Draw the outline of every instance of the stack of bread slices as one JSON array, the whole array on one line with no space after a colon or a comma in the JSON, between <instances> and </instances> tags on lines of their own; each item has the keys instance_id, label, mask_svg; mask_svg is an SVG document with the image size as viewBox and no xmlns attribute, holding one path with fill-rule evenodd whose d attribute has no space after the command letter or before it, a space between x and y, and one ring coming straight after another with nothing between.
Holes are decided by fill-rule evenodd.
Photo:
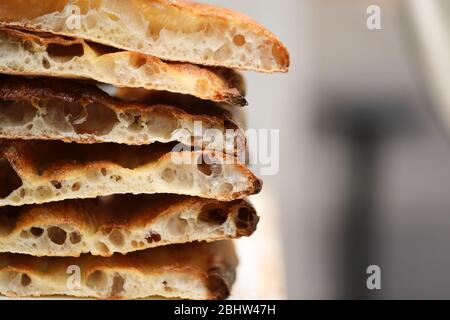
<instances>
[{"instance_id":1,"label":"stack of bread slices","mask_svg":"<svg viewBox=\"0 0 450 320\"><path fill-rule=\"evenodd\" d=\"M9 296L40 296L63 295L100 298L141 298L153 296L192 299L222 299L228 296L236 274L237 259L231 239L252 235L260 218L246 198L261 191L261 182L246 166L247 149L240 107L246 105L243 79L236 69L266 72L286 72L289 65L288 51L273 34L248 18L228 10L207 5L167 0L7 0L0 3L0 293Z\"/></svg>"}]
</instances>

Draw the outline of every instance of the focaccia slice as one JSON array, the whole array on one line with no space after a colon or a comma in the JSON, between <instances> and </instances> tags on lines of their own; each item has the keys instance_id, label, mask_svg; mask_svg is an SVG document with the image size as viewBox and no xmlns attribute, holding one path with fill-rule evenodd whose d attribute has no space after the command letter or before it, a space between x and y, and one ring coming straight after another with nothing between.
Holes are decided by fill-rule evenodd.
<instances>
[{"instance_id":1,"label":"focaccia slice","mask_svg":"<svg viewBox=\"0 0 450 320\"><path fill-rule=\"evenodd\" d=\"M94 85L67 80L47 78L30 79L13 76L0 76L0 138L17 139L59 140L80 143L100 143L107 142L134 145L144 145L156 142L166 143L175 141L202 149L215 147L213 135L206 134L209 131L220 132L225 138L229 130L233 130L234 139L229 147L224 145L225 152L236 153L245 146L245 135L235 120L233 113L213 103L207 104L187 96L180 96L173 94L158 94L159 98L150 104L125 102L114 99ZM168 97L180 107L158 104L158 100L164 102ZM200 129L201 139L193 139L198 133Z\"/></svg>"},{"instance_id":2,"label":"focaccia slice","mask_svg":"<svg viewBox=\"0 0 450 320\"><path fill-rule=\"evenodd\" d=\"M177 61L186 61L191 63L268 72L287 71L289 66L289 52L274 34L248 17L230 10L205 4L200 4L189 1L161 0L44 0L0 0L0 21L5 25L42 31L85 39L128 50L156 56L166 60Z\"/></svg>"},{"instance_id":3,"label":"focaccia slice","mask_svg":"<svg viewBox=\"0 0 450 320\"><path fill-rule=\"evenodd\" d=\"M198 299L224 299L228 297L235 278L238 262L232 241L219 241L211 243L199 243L169 246L161 247L133 253L126 255L115 255L109 258L87 255L83 255L79 258L43 257L35 257L26 255L8 254L0 254L0 293L7 296L18 297L59 296L63 295L79 297L87 297L105 299L132 299L152 297L157 296L167 298Z\"/></svg>"},{"instance_id":4,"label":"focaccia slice","mask_svg":"<svg viewBox=\"0 0 450 320\"><path fill-rule=\"evenodd\" d=\"M223 202L195 197L164 194L162 195L125 195L83 200L69 200L40 205L0 207L0 252L16 253L37 256L79 256L84 253L109 257L115 253L126 254L132 252L161 246L199 241L209 242L250 236L255 231L259 219L253 206L247 200L237 200L230 202Z\"/></svg>"},{"instance_id":5,"label":"focaccia slice","mask_svg":"<svg viewBox=\"0 0 450 320\"><path fill-rule=\"evenodd\" d=\"M3 140L0 145L0 206L13 205L37 204L75 198L91 198L115 194L144 194L167 193L196 196L223 201L241 199L261 191L262 183L248 168L235 157L212 150L196 151L189 151L177 148L184 146L177 144L164 144L156 143L149 146L128 146L116 144L77 144L54 141L35 141Z\"/></svg>"},{"instance_id":6,"label":"focaccia slice","mask_svg":"<svg viewBox=\"0 0 450 320\"><path fill-rule=\"evenodd\" d=\"M158 58L134 52L123 51L78 39L71 39L53 35L28 33L8 28L0 28L0 73L15 75L44 76L63 78L90 79L120 87L143 88L150 90L159 90L191 95L206 100L237 105L246 105L244 84L242 76L233 70L221 68L207 68L185 63L164 62Z\"/></svg>"}]
</instances>

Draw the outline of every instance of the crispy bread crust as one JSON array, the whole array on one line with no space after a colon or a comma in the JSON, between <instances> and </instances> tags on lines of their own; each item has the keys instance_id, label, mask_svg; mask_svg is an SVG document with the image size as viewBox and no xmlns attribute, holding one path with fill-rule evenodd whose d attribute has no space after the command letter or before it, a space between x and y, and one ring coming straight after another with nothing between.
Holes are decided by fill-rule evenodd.
<instances>
[{"instance_id":1,"label":"crispy bread crust","mask_svg":"<svg viewBox=\"0 0 450 320\"><path fill-rule=\"evenodd\" d=\"M234 120L231 113L216 105L203 105L195 100L195 105L185 108L159 104L148 105L140 103L123 102L113 98L93 85L67 80L47 78L28 79L20 77L8 76L0 76L0 138L13 139L23 139L60 140L67 142L86 143L94 143L111 142L132 145L142 145L157 142L167 143L176 141L203 149L212 143L206 135L203 139L193 139L195 123L201 123L204 130L209 129L217 130L225 135L227 129L234 128L238 140L245 146L245 135ZM92 120L86 110L87 106L99 104L112 111L114 124L108 132L95 132L77 131L77 122L79 118L67 119L72 116L64 107L72 107L74 103L86 115L85 122ZM6 109L10 100L19 103L26 103L30 108L35 110L35 114L32 119L21 121L8 125L8 112L13 113L9 117L14 118L14 112ZM157 124L157 129L153 129L148 123L155 115L164 119L172 126L173 131L166 125L167 132L162 136L160 132L160 124ZM42 104L52 99L49 107L60 109L52 110L58 115L48 119L48 110L42 110ZM190 135L178 135L177 130L186 130ZM236 145L234 155L239 153L238 145ZM56 124L52 123L53 118L58 119ZM66 123L61 130L61 121ZM94 119L101 125L101 119Z\"/></svg>"},{"instance_id":2,"label":"crispy bread crust","mask_svg":"<svg viewBox=\"0 0 450 320\"><path fill-rule=\"evenodd\" d=\"M107 257L117 253L123 254L161 246L198 241L205 241L209 242L250 236L256 229L259 219L253 206L247 200L237 200L230 202L223 202L194 197L165 194L161 195L126 195L104 198L77 200L69 200L41 205L0 208L0 252L27 254L37 256L80 256L83 252Z\"/></svg>"},{"instance_id":3,"label":"crispy bread crust","mask_svg":"<svg viewBox=\"0 0 450 320\"><path fill-rule=\"evenodd\" d=\"M170 193L196 196L223 201L230 201L243 198L261 192L262 182L247 167L232 156L208 150L202 151L173 151L175 144L162 144L156 143L149 146L128 146L113 144L83 145L79 144L67 144L55 141L33 141L3 140L0 144L0 157L6 160L0 163L4 172L14 171L5 178L13 182L10 190L2 191L3 197L0 201L0 206L9 205L39 204L74 198L93 198L100 196L129 193L138 194ZM5 183L1 189L10 187Z\"/></svg>"},{"instance_id":4,"label":"crispy bread crust","mask_svg":"<svg viewBox=\"0 0 450 320\"><path fill-rule=\"evenodd\" d=\"M233 244L229 241L219 241L212 243L199 243L169 246L156 248L124 255L117 255L107 258L84 255L78 258L34 257L25 255L5 254L0 254L0 292L4 295L16 297L61 295L110 299L131 299L158 296L172 298L177 297L187 299L225 299L229 295L231 287L235 280L236 268L238 262ZM71 274L68 270L70 266L77 266L81 272L81 288L72 288L66 285ZM100 274L103 281L99 281Z\"/></svg>"},{"instance_id":5,"label":"crispy bread crust","mask_svg":"<svg viewBox=\"0 0 450 320\"><path fill-rule=\"evenodd\" d=\"M65 5L76 5L80 7L83 15L89 11L89 2L85 0L64 0L34 1L32 10L23 10L24 1L15 0L8 0L8 3L0 3L0 19L3 24L27 29L51 32L67 36L73 36L99 42L112 46L156 56L166 60L191 62L191 63L259 71L266 72L287 72L290 62L289 53L279 39L271 32L245 15L226 9L206 4L201 4L188 1L160 0L138 0L130 1L128 8L109 13L116 16L109 23L116 27L121 26L120 22L127 24L129 19L141 20L142 25L136 22L132 31L139 35L128 34L127 37L136 37L128 44L125 34L97 37L96 24L87 29L67 28L62 24L55 24L54 14L64 14ZM271 57L276 62L266 66L258 55L253 59L248 60L243 63L228 59L208 59L199 52L190 51L188 55L176 47L169 49L161 48L161 44L156 42L152 45L149 41L158 40L161 35L160 30L144 30L146 25L157 24L156 28L172 31L180 31L201 32L205 38L209 28L219 27L214 34L216 41L228 41L232 51L241 49L247 45L246 41L236 41L233 45L234 37L244 34L256 42L254 46L248 47L249 50L261 51L261 56ZM101 1L95 1L91 8L98 16L99 10L110 10L109 5L113 6L115 2L108 3ZM188 40L189 33L180 32L183 36L177 35L177 40L183 47L183 41ZM161 14L169 17L168 21L159 18ZM87 17L83 22L89 24ZM28 0L29 5L34 0Z\"/></svg>"},{"instance_id":6,"label":"crispy bread crust","mask_svg":"<svg viewBox=\"0 0 450 320\"><path fill-rule=\"evenodd\" d=\"M14 75L43 76L82 79L90 79L120 87L144 88L150 90L159 90L192 95L201 99L243 106L248 104L244 97L245 87L243 77L235 71L221 68L208 68L186 63L164 62L158 58L134 52L122 51L114 48L106 47L93 43L88 43L84 40L45 34L36 34L2 26L0 30L0 40L7 47L15 46L20 49L21 55L11 55L1 58L0 72ZM133 77L125 77L126 73L136 75ZM120 68L126 68L126 72L122 72ZM155 71L160 76L155 78ZM166 81L158 81L162 78Z\"/></svg>"}]
</instances>

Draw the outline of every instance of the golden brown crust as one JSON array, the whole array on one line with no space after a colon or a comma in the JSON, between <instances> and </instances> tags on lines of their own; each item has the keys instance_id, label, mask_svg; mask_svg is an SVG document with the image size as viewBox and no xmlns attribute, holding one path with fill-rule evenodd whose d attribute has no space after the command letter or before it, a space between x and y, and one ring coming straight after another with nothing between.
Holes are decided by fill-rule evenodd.
<instances>
[{"instance_id":1,"label":"golden brown crust","mask_svg":"<svg viewBox=\"0 0 450 320\"><path fill-rule=\"evenodd\" d=\"M91 79L121 87L143 87L149 90L160 90L193 95L204 100L208 100L236 105L245 106L247 102L243 95L245 90L245 85L242 76L234 71L221 68L210 68L184 63L164 62L156 57L145 55L135 52L128 52L94 43L88 43L81 39L75 39L52 35L32 33L6 27L0 27L0 40L11 47L19 45L20 52L17 56L4 61L0 59L4 65L0 68L0 72L15 75L42 76L82 79ZM115 71L118 64L123 68L128 68L127 72L136 75L127 79ZM155 69L160 76L164 81L159 81L154 77ZM28 59L33 60L27 62L25 58L20 56L29 55ZM40 60L45 61L46 65L42 68ZM110 66L107 68L100 68L101 65ZM54 69L50 62L57 65ZM138 71L145 69L145 73Z\"/></svg>"},{"instance_id":2,"label":"golden brown crust","mask_svg":"<svg viewBox=\"0 0 450 320\"><path fill-rule=\"evenodd\" d=\"M94 199L70 200L39 205L0 208L0 251L38 256L78 256L83 253L108 257L115 253L127 254L127 253L161 246L198 241L205 241L209 242L250 236L256 229L259 219L253 206L247 200L237 200L230 202L223 202L194 197L162 194L160 195L125 195ZM60 232L60 237L52 236L52 231Z\"/></svg>"},{"instance_id":3,"label":"golden brown crust","mask_svg":"<svg viewBox=\"0 0 450 320\"><path fill-rule=\"evenodd\" d=\"M0 201L0 205L10 205L37 204L73 198L92 198L105 195L129 193L140 194L171 193L197 196L225 201L241 199L260 191L262 183L247 167L232 156L209 150L201 151L173 151L177 144L162 144L156 143L149 146L128 146L113 144L86 145L78 144L70 144L54 141L31 141L3 140L0 145L0 153L5 160L3 164L4 171L10 172L8 179L14 183L3 185L7 189ZM21 183L17 184L13 176L18 176Z\"/></svg>"},{"instance_id":4,"label":"golden brown crust","mask_svg":"<svg viewBox=\"0 0 450 320\"><path fill-rule=\"evenodd\" d=\"M120 101L111 97L93 85L68 80L45 78L30 79L2 75L0 79L0 138L15 139L29 139L60 140L68 142L88 143L112 142L133 145L140 145L149 144L155 141L162 142L176 141L204 149L212 142L207 139L193 139L195 123L201 123L204 130L210 128L221 131L225 136L227 128L235 128L239 141L245 142L244 133L233 119L233 115L217 105L204 103L200 100L180 97L174 94L159 94L159 98L155 99L151 105ZM107 108L112 117L107 124L111 126L108 130L105 125L99 130L79 130L81 116L85 116L84 122L97 121L97 126L102 126L102 115L89 114L87 109L91 106ZM34 114L26 117L30 118L8 126L8 118L14 119L16 113L9 109L23 107L24 103L34 110ZM174 128L167 127L164 136L160 136L161 129L153 129L147 123L156 116L166 119L169 124L178 123ZM188 101L193 100L192 105L183 108L154 103L165 100L182 105ZM180 129L187 130L189 137L181 137L175 133ZM49 106L51 110L42 110L44 104ZM45 117L50 111L54 113L53 117ZM235 154L240 153L236 147ZM67 109L75 108L76 112ZM12 100L17 106L11 105ZM167 100L165 96L172 97ZM58 120L57 124L51 123Z\"/></svg>"},{"instance_id":5,"label":"golden brown crust","mask_svg":"<svg viewBox=\"0 0 450 320\"><path fill-rule=\"evenodd\" d=\"M52 0L41 3L34 3L34 10L24 10L26 2L16 0L9 4L0 5L0 19L4 24L34 30L48 31L68 36L72 35L107 44L113 46L157 56L165 60L188 61L192 63L210 65L222 65L226 67L268 72L287 71L290 63L288 51L277 37L271 32L247 16L233 11L215 6L187 1L159 0L143 0L130 2L125 12L116 11L118 20L129 19L134 16L151 24L156 24L156 30L137 29L138 33L142 31L148 33L127 45L124 36L120 34L111 36L94 37L95 30L79 30L75 28L66 28L61 25L54 26L54 21L50 15L57 13L64 13L65 6L69 4L80 6L82 14L86 14L90 9L101 9L108 5L115 6L116 2L106 3L98 0L90 6L88 0ZM179 33L185 35L177 41L183 46L183 40L189 41L189 32L202 32L207 34L209 26L222 26L221 32L232 38L236 35L245 34L254 40L259 40L255 47L251 47L255 51L262 51L261 47L267 44L267 52L263 54L270 56L270 49L276 53L272 56L276 61L275 65L265 66L262 61L255 65L248 61L242 64L234 60L226 61L209 60L202 56L202 50L196 53L192 51L185 55L179 54L175 56L167 49L158 48L158 43L154 46L140 46L139 41L150 40L161 36L159 28L171 31L188 31ZM216 42L222 43L226 38L219 35ZM244 45L238 42L232 50L237 50ZM159 15L165 14L169 19L159 19ZM140 24L134 23L135 28L140 28ZM258 54L255 59L260 59Z\"/></svg>"},{"instance_id":6,"label":"golden brown crust","mask_svg":"<svg viewBox=\"0 0 450 320\"><path fill-rule=\"evenodd\" d=\"M5 295L12 296L33 296L66 295L114 299L143 298L155 295L170 297L178 297L188 299L223 299L228 296L235 278L236 268L238 262L232 242L226 241L219 241L210 244L200 243L169 246L151 249L125 255L116 255L106 258L83 255L79 258L40 258L23 255L5 254L0 254L0 277L19 276L17 281L15 277L8 282L0 282L0 292ZM70 266L79 266L81 273L81 289L72 290L65 284L69 276L67 271ZM96 283L96 287L92 287L92 282L96 273L109 279L106 286ZM123 281L118 291L114 285L112 279L117 277ZM127 282L132 282L140 279L139 288L127 287ZM21 281L21 277L27 280Z\"/></svg>"}]
</instances>

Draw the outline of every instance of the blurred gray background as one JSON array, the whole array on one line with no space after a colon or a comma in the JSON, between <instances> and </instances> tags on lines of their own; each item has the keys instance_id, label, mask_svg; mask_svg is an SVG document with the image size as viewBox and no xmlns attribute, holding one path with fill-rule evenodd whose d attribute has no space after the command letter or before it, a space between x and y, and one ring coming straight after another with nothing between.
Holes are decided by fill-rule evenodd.
<instances>
[{"instance_id":1,"label":"blurred gray background","mask_svg":"<svg viewBox=\"0 0 450 320\"><path fill-rule=\"evenodd\" d=\"M418 23L411 13L409 0L338 0L284 0L276 1L208 0L207 2L238 10L254 18L279 36L291 52L291 68L289 73L270 75L247 73L249 108L249 127L281 129L280 166L279 175L264 178L266 187L277 199L282 215L282 229L289 299L372 298L398 299L403 298L450 298L450 251L450 146L446 128L445 97L447 90L438 91L449 84L431 80L434 71L449 74L448 64L426 56L428 51L446 57L442 43L431 36L438 28ZM366 289L366 267L371 264L379 265L382 271L382 290L375 292ZM369 31L366 26L366 8L374 3L382 9L382 30ZM450 17L449 0L436 1L440 10ZM450 40L449 23L440 34ZM422 43L421 32L436 42ZM434 0L410 0L415 3Z\"/></svg>"}]
</instances>

